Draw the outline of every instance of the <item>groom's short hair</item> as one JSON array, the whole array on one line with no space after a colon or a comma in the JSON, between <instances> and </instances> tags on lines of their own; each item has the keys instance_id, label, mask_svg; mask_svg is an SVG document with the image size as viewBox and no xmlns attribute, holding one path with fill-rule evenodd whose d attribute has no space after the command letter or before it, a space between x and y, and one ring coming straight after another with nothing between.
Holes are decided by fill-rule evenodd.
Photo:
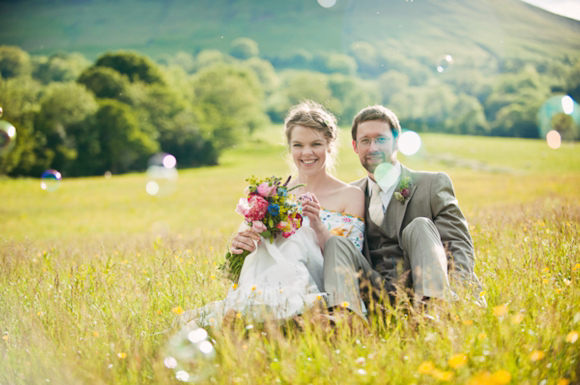
<instances>
[{"instance_id":1,"label":"groom's short hair","mask_svg":"<svg viewBox=\"0 0 580 385\"><path fill-rule=\"evenodd\" d=\"M381 105L374 105L363 109L354 117L351 131L353 140L357 141L357 133L358 125L366 121L379 120L388 123L395 139L397 138L401 132L401 127L398 119L394 112L387 108Z\"/></svg>"}]
</instances>

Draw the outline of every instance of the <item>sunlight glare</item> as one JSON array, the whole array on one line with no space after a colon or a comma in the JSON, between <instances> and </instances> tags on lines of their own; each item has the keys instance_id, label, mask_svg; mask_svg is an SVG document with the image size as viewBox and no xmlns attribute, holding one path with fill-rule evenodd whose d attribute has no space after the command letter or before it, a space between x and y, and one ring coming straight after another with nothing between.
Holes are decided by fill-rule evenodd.
<instances>
[{"instance_id":1,"label":"sunlight glare","mask_svg":"<svg viewBox=\"0 0 580 385\"><path fill-rule=\"evenodd\" d=\"M421 146L421 138L416 132L412 131L406 131L399 137L398 147L401 153L405 155L410 156L416 154L419 150Z\"/></svg>"}]
</instances>

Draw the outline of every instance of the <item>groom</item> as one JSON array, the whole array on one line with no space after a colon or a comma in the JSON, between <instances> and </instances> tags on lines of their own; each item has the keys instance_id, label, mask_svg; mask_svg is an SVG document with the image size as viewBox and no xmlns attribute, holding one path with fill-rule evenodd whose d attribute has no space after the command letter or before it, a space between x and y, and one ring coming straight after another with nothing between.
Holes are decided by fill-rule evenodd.
<instances>
[{"instance_id":1,"label":"groom","mask_svg":"<svg viewBox=\"0 0 580 385\"><path fill-rule=\"evenodd\" d=\"M358 314L362 314L361 297L368 301L371 295L377 299L389 295L392 299L395 293L395 286L412 290L415 300L437 299L448 300L452 294L450 282L461 281L480 291L480 284L474 273L474 249L467 222L458 205L450 178L445 173L418 172L410 170L397 161L397 144L402 130L395 114L385 107L379 105L363 108L353 120L352 131L353 147L368 174L365 178L351 183L365 191L365 241L362 255L347 238L333 236L326 242L324 250L324 290L329 294L328 303L330 307L346 307Z\"/></svg>"}]
</instances>

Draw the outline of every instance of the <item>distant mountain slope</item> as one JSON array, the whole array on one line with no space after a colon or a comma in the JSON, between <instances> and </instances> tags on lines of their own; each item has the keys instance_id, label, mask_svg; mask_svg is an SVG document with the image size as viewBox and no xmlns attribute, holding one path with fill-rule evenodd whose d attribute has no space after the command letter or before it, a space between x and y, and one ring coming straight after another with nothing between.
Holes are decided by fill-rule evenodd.
<instances>
[{"instance_id":1,"label":"distant mountain slope","mask_svg":"<svg viewBox=\"0 0 580 385\"><path fill-rule=\"evenodd\" d=\"M433 56L449 54L469 60L482 60L489 56L530 58L576 56L580 51L580 22L555 15L517 0L338 0L334 7L327 9L320 6L316 0L89 0L49 1L45 0L0 1L0 44L18 45L34 54L47 54L59 50L80 52L92 58L107 50L134 49L154 57L183 50L189 52L210 48L228 51L232 40L238 37L250 37L258 42L262 55L273 56L303 49L313 52L324 51L347 52L353 41L368 41L382 49L398 50L410 56Z\"/></svg>"}]
</instances>

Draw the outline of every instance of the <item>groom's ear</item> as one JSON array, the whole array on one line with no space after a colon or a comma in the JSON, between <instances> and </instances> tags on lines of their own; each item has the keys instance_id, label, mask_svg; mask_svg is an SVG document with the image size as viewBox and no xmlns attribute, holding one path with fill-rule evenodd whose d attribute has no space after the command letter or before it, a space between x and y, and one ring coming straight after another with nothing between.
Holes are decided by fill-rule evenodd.
<instances>
[{"instance_id":1,"label":"groom's ear","mask_svg":"<svg viewBox=\"0 0 580 385\"><path fill-rule=\"evenodd\" d=\"M352 142L353 150L356 151L354 152L358 154L358 150L357 145L355 140L352 140Z\"/></svg>"}]
</instances>

